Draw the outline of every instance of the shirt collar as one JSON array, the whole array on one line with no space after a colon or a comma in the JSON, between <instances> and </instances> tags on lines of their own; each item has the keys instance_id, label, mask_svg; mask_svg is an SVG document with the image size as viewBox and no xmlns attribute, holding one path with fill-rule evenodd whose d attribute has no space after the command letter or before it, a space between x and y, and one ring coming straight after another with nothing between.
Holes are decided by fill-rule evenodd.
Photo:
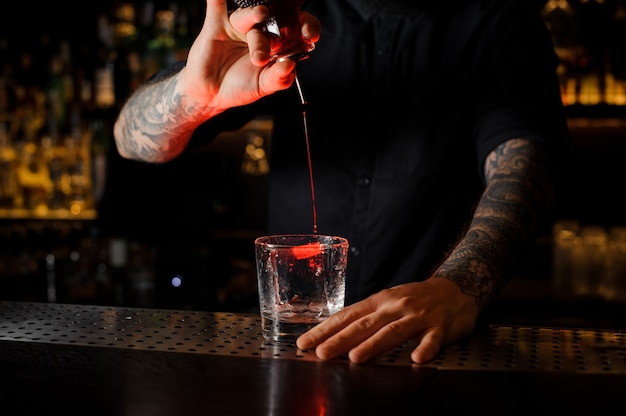
<instances>
[{"instance_id":1,"label":"shirt collar","mask_svg":"<svg viewBox=\"0 0 626 416\"><path fill-rule=\"evenodd\" d=\"M418 0L346 0L361 16L365 20L367 20L379 12L384 9L409 9L414 7L414 3Z\"/></svg>"}]
</instances>

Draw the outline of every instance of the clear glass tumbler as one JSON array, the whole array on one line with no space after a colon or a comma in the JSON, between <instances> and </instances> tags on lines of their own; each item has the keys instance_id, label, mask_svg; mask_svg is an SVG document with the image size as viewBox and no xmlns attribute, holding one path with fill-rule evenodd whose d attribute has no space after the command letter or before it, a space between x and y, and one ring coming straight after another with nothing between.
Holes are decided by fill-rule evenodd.
<instances>
[{"instance_id":1,"label":"clear glass tumbler","mask_svg":"<svg viewBox=\"0 0 626 416\"><path fill-rule=\"evenodd\" d=\"M348 241L342 237L313 234L296 234L294 235L273 235L261 237L255 240L256 260L260 308L263 338L270 343L287 344L294 345L298 336L344 307L346 270L348 250Z\"/></svg>"}]
</instances>

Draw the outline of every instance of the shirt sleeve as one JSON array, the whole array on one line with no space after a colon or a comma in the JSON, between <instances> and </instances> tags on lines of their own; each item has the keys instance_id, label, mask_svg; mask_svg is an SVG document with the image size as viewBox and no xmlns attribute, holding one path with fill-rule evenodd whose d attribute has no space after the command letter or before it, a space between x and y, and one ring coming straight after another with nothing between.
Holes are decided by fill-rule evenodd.
<instances>
[{"instance_id":1,"label":"shirt sleeve","mask_svg":"<svg viewBox=\"0 0 626 416\"><path fill-rule=\"evenodd\" d=\"M477 121L474 133L475 144L479 166L483 166L485 158L493 149L506 140L514 138L523 138L542 141L555 150L567 144L568 140L567 124L562 104L557 74L558 58L554 50L550 33L535 7L531 7L525 2L511 2L513 6L503 9L501 14L490 22L491 28L485 34L476 56L474 75L476 80L472 94L477 97L476 116Z\"/></svg>"}]
</instances>

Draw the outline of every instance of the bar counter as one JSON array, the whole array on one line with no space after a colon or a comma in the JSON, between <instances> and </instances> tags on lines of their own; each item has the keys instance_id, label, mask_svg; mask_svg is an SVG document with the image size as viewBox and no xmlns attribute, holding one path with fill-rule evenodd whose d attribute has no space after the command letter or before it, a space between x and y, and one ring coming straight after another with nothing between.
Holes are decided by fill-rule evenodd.
<instances>
[{"instance_id":1,"label":"bar counter","mask_svg":"<svg viewBox=\"0 0 626 416\"><path fill-rule=\"evenodd\" d=\"M626 404L626 330L491 324L481 322L472 335L462 342L447 347L430 364L418 365L411 363L410 353L414 345L408 342L371 363L355 365L344 358L320 362L313 352L264 344L260 332L260 316L255 314L4 301L0 301L0 391L2 407L17 415L243 415L314 416L345 415L425 415L456 411L473 414L523 414L536 413L573 414L615 412Z\"/></svg>"}]
</instances>

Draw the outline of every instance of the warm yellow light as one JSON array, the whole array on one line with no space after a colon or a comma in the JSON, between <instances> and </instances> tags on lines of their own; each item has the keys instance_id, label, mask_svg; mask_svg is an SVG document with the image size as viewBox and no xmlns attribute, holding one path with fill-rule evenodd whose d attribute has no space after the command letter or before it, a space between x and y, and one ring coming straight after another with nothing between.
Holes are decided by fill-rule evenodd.
<instances>
[{"instance_id":1,"label":"warm yellow light","mask_svg":"<svg viewBox=\"0 0 626 416\"><path fill-rule=\"evenodd\" d=\"M78 215L81 213L82 209L81 205L78 203L72 203L70 206L70 212L74 215Z\"/></svg>"}]
</instances>

